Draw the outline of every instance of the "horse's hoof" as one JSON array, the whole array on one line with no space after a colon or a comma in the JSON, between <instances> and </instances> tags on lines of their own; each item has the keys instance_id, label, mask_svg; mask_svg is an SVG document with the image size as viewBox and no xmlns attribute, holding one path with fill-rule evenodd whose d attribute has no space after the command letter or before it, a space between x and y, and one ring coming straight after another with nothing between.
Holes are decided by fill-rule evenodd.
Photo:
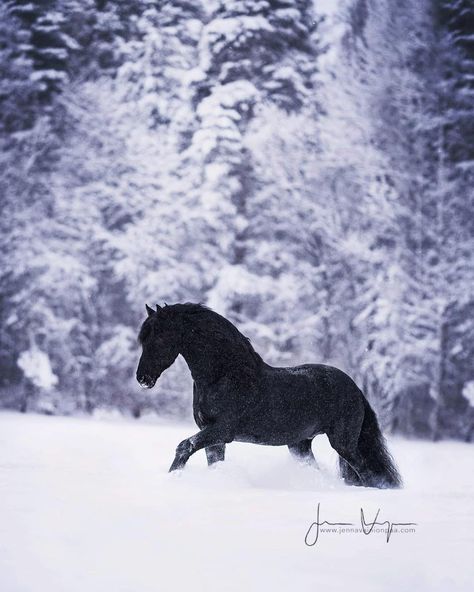
<instances>
[{"instance_id":1,"label":"horse's hoof","mask_svg":"<svg viewBox=\"0 0 474 592\"><path fill-rule=\"evenodd\" d=\"M183 461L183 459L178 456L176 456L170 467L169 472L170 472L181 469L185 466L185 463Z\"/></svg>"},{"instance_id":2,"label":"horse's hoof","mask_svg":"<svg viewBox=\"0 0 474 592\"><path fill-rule=\"evenodd\" d=\"M184 468L188 458L181 455L175 458L169 470L169 472L178 471L176 470L181 470Z\"/></svg>"}]
</instances>

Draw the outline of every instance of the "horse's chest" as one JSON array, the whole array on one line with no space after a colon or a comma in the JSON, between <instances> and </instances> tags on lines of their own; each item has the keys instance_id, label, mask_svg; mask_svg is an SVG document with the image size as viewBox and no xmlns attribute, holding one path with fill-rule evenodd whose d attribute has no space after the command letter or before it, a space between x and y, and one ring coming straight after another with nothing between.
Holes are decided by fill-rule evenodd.
<instances>
[{"instance_id":1,"label":"horse's chest","mask_svg":"<svg viewBox=\"0 0 474 592\"><path fill-rule=\"evenodd\" d=\"M194 412L194 417L197 424L200 427L212 422L219 415L219 411L216 404L211 397L207 396L203 393L198 394L196 393L194 400L193 410Z\"/></svg>"},{"instance_id":2,"label":"horse's chest","mask_svg":"<svg viewBox=\"0 0 474 592\"><path fill-rule=\"evenodd\" d=\"M195 414L197 423L199 424L203 424L207 423L206 418L206 416L199 410L197 410Z\"/></svg>"},{"instance_id":3,"label":"horse's chest","mask_svg":"<svg viewBox=\"0 0 474 592\"><path fill-rule=\"evenodd\" d=\"M194 418L196 423L201 429L215 420L215 416L213 416L209 413L207 413L201 409L195 407L194 410Z\"/></svg>"}]
</instances>

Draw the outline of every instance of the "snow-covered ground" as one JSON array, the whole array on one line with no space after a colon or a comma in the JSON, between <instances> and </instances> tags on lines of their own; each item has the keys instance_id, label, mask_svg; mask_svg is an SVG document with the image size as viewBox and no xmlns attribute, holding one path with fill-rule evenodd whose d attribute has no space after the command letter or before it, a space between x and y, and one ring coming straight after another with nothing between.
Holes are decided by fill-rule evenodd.
<instances>
[{"instance_id":1,"label":"snow-covered ground","mask_svg":"<svg viewBox=\"0 0 474 592\"><path fill-rule=\"evenodd\" d=\"M324 438L317 438L313 446L322 466L321 472L294 464L286 449L237 444L228 445L228 461L208 470L203 452L197 453L182 473L169 475L167 470L178 442L195 431L195 426L113 420L72 419L5 413L0 414L0 591L5 592L61 592L234 591L340 590L344 584L352 590L443 591L472 590L474 539L474 446L451 442L437 444L396 440L389 442L407 485L400 491L383 491L343 486L336 475L336 457ZM342 534L321 532L315 546L305 545L305 536L320 502L320 521L351 522L360 529L360 507L370 521L380 507L379 521L417 522L416 532L393 533L387 545L384 532Z\"/></svg>"}]
</instances>

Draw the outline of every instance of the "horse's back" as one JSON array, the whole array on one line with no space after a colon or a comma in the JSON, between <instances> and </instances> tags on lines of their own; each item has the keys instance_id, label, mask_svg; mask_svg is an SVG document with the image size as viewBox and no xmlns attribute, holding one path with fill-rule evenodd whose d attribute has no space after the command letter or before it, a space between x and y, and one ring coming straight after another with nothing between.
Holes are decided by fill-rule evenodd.
<instances>
[{"instance_id":1,"label":"horse's back","mask_svg":"<svg viewBox=\"0 0 474 592\"><path fill-rule=\"evenodd\" d=\"M279 389L287 387L287 385L293 389L298 387L320 395L332 395L339 391L350 392L348 391L360 392L356 384L350 376L343 371L335 367L322 364L305 364L292 367L275 367L267 366L265 370L265 382L271 387L275 387Z\"/></svg>"}]
</instances>

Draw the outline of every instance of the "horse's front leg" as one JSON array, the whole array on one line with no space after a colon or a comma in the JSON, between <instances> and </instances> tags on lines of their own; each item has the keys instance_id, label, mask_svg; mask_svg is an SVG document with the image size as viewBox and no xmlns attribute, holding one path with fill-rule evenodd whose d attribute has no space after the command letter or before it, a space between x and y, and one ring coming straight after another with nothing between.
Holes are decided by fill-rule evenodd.
<instances>
[{"instance_id":1,"label":"horse's front leg","mask_svg":"<svg viewBox=\"0 0 474 592\"><path fill-rule=\"evenodd\" d=\"M208 465L210 466L218 462L225 460L225 444L219 444L215 445L209 446L205 448Z\"/></svg>"},{"instance_id":2,"label":"horse's front leg","mask_svg":"<svg viewBox=\"0 0 474 592\"><path fill-rule=\"evenodd\" d=\"M176 456L169 470L170 472L184 467L191 455L203 448L215 447L229 443L234 439L234 432L228 424L222 423L217 423L204 427L200 432L181 442L176 449Z\"/></svg>"}]
</instances>

